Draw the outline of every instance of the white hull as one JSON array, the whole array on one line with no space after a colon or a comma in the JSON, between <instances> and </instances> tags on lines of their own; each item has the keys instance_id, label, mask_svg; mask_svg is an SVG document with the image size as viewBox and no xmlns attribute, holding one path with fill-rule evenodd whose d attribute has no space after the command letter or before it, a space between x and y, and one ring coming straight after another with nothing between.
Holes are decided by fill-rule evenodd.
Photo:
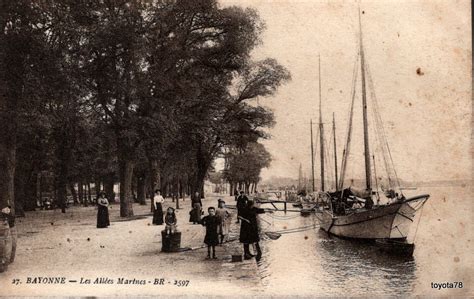
<instances>
[{"instance_id":1,"label":"white hull","mask_svg":"<svg viewBox=\"0 0 474 299\"><path fill-rule=\"evenodd\" d=\"M350 214L339 216L333 215L330 210L325 210L321 213L317 214L321 229L331 234L341 237L363 239L396 239L407 238L411 227L419 207L429 198L429 195L421 195L401 202L383 206L375 206L372 210L359 209Z\"/></svg>"}]
</instances>

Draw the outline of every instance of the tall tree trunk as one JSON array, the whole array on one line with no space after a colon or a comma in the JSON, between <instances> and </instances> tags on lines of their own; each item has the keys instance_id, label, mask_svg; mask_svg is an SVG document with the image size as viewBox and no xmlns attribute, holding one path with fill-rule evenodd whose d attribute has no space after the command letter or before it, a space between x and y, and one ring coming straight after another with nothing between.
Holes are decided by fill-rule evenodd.
<instances>
[{"instance_id":1,"label":"tall tree trunk","mask_svg":"<svg viewBox=\"0 0 474 299\"><path fill-rule=\"evenodd\" d=\"M80 204L84 204L84 192L83 183L81 179L78 183L78 192L79 202Z\"/></svg>"},{"instance_id":2,"label":"tall tree trunk","mask_svg":"<svg viewBox=\"0 0 474 299\"><path fill-rule=\"evenodd\" d=\"M14 192L16 212L16 216L24 217L25 216L24 212L24 208L27 196L28 185L28 178L31 174L31 167L27 161L22 161L21 163L17 163L15 174L14 183L14 188L15 188Z\"/></svg>"},{"instance_id":3,"label":"tall tree trunk","mask_svg":"<svg viewBox=\"0 0 474 299\"><path fill-rule=\"evenodd\" d=\"M93 203L92 198L91 185L89 181L88 181L86 186L87 190L87 198L89 203Z\"/></svg>"},{"instance_id":4,"label":"tall tree trunk","mask_svg":"<svg viewBox=\"0 0 474 299\"><path fill-rule=\"evenodd\" d=\"M115 197L114 188L115 178L113 173L111 173L106 176L104 180L104 190L106 194L106 196L109 202L115 202Z\"/></svg>"},{"instance_id":5,"label":"tall tree trunk","mask_svg":"<svg viewBox=\"0 0 474 299\"><path fill-rule=\"evenodd\" d=\"M14 115L16 111L8 110L11 108L9 104L16 101L16 99L7 99L8 95L0 92L0 112L5 111L4 113L0 113L2 128L0 131L0 209L10 205L12 209L12 214L15 214L14 199L14 182L16 163L16 128Z\"/></svg>"},{"instance_id":6,"label":"tall tree trunk","mask_svg":"<svg viewBox=\"0 0 474 299\"><path fill-rule=\"evenodd\" d=\"M78 203L78 196L77 192L75 188L75 184L73 182L69 182L69 188L71 193L73 197L73 201L75 205L76 204Z\"/></svg>"},{"instance_id":7,"label":"tall tree trunk","mask_svg":"<svg viewBox=\"0 0 474 299\"><path fill-rule=\"evenodd\" d=\"M101 191L101 181L100 179L96 179L94 183L95 185L95 189L96 199L99 198L99 194Z\"/></svg>"},{"instance_id":8,"label":"tall tree trunk","mask_svg":"<svg viewBox=\"0 0 474 299\"><path fill-rule=\"evenodd\" d=\"M138 190L138 177L134 175L132 177L132 188L131 186L133 202L135 203L139 203L138 198L138 194L137 196Z\"/></svg>"},{"instance_id":9,"label":"tall tree trunk","mask_svg":"<svg viewBox=\"0 0 474 299\"><path fill-rule=\"evenodd\" d=\"M193 185L194 189L192 193L193 196L195 192L199 192L201 196L201 198L204 198L204 181L206 177L209 168L211 164L212 160L209 156L204 153L201 148L199 148L196 155L197 169L195 179Z\"/></svg>"},{"instance_id":10,"label":"tall tree trunk","mask_svg":"<svg viewBox=\"0 0 474 299\"><path fill-rule=\"evenodd\" d=\"M120 217L128 217L133 216L133 205L132 207L133 201L132 192L131 187L132 189L133 169L133 164L131 160L122 158L119 162L120 174Z\"/></svg>"},{"instance_id":11,"label":"tall tree trunk","mask_svg":"<svg viewBox=\"0 0 474 299\"><path fill-rule=\"evenodd\" d=\"M138 201L140 205L146 205L146 178L145 176L141 176L137 178L137 193Z\"/></svg>"},{"instance_id":12,"label":"tall tree trunk","mask_svg":"<svg viewBox=\"0 0 474 299\"><path fill-rule=\"evenodd\" d=\"M63 148L61 150L60 148L59 159L59 172L57 176L57 187L58 191L57 202L60 208L62 213L66 213L67 190L68 165L67 152L66 154L67 149Z\"/></svg>"}]
</instances>

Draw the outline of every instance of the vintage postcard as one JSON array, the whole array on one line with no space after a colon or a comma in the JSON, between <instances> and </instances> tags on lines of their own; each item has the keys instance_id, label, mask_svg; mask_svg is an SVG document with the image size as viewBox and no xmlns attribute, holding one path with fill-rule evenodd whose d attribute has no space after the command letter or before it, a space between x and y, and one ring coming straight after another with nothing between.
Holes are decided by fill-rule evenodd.
<instances>
[{"instance_id":1,"label":"vintage postcard","mask_svg":"<svg viewBox=\"0 0 474 299\"><path fill-rule=\"evenodd\" d=\"M473 213L472 188L472 61L471 2L466 0L109 0L67 1L1 0L0 11L0 297L316 297L474 297Z\"/></svg>"}]
</instances>

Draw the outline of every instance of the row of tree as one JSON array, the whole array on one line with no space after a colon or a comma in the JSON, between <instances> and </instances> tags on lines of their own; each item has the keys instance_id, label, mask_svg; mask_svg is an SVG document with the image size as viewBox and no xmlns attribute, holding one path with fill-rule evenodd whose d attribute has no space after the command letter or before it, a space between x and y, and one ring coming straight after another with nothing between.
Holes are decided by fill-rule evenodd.
<instances>
[{"instance_id":1,"label":"row of tree","mask_svg":"<svg viewBox=\"0 0 474 299\"><path fill-rule=\"evenodd\" d=\"M0 9L0 152L0 204L16 206L17 215L35 206L38 178L46 172L52 175L52 188L56 191L58 205L65 210L68 187L74 193L74 186L81 188L92 182L101 187L112 197L114 183L120 181L120 216L125 217L133 215L132 184L136 189L138 200L144 204L146 194L160 184L174 192L187 193L202 191L204 181L216 157L223 155L226 159L226 179L231 182L257 183L260 168L268 166L270 157L257 140L267 137L263 129L273 124L273 113L255 103L257 98L273 95L281 84L290 79L290 73L273 59L252 61L251 52L259 43L264 24L254 10L235 7L222 7L214 0L87 0L83 1L67 0L36 1L32 0L3 0ZM243 177L237 165L246 165L246 158L256 161Z\"/></svg>"}]
</instances>

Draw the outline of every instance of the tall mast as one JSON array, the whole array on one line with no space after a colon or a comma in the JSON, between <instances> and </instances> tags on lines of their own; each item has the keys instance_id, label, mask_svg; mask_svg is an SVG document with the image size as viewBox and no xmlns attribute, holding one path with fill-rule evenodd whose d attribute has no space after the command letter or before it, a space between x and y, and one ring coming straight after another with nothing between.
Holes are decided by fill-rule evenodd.
<instances>
[{"instance_id":1,"label":"tall mast","mask_svg":"<svg viewBox=\"0 0 474 299\"><path fill-rule=\"evenodd\" d=\"M312 178L312 192L316 191L315 190L315 180L314 163L314 154L313 137L313 132L312 128L313 126L312 122L312 118L310 121L310 125L311 143L311 156Z\"/></svg>"},{"instance_id":2,"label":"tall mast","mask_svg":"<svg viewBox=\"0 0 474 299\"><path fill-rule=\"evenodd\" d=\"M370 192L371 195L371 166L369 144L368 126L367 115L367 101L366 94L365 63L365 59L363 47L363 43L361 22L360 7L359 9L359 16L360 38L361 67L362 92L363 117L364 139L364 149L365 163L366 185L366 190Z\"/></svg>"},{"instance_id":3,"label":"tall mast","mask_svg":"<svg viewBox=\"0 0 474 299\"><path fill-rule=\"evenodd\" d=\"M333 111L333 126L334 150L334 155L335 177L335 181L336 191L338 191L338 171L337 159L337 155L336 136L336 132L335 119L335 115Z\"/></svg>"},{"instance_id":4,"label":"tall mast","mask_svg":"<svg viewBox=\"0 0 474 299\"><path fill-rule=\"evenodd\" d=\"M303 178L302 164L300 163L299 169L298 184L298 192L301 191L302 188Z\"/></svg>"},{"instance_id":5,"label":"tall mast","mask_svg":"<svg viewBox=\"0 0 474 299\"><path fill-rule=\"evenodd\" d=\"M321 191L325 191L324 170L324 134L322 118L322 110L321 89L321 81L320 60L320 56L318 56L319 81L319 120L320 148L321 178Z\"/></svg>"}]
</instances>

